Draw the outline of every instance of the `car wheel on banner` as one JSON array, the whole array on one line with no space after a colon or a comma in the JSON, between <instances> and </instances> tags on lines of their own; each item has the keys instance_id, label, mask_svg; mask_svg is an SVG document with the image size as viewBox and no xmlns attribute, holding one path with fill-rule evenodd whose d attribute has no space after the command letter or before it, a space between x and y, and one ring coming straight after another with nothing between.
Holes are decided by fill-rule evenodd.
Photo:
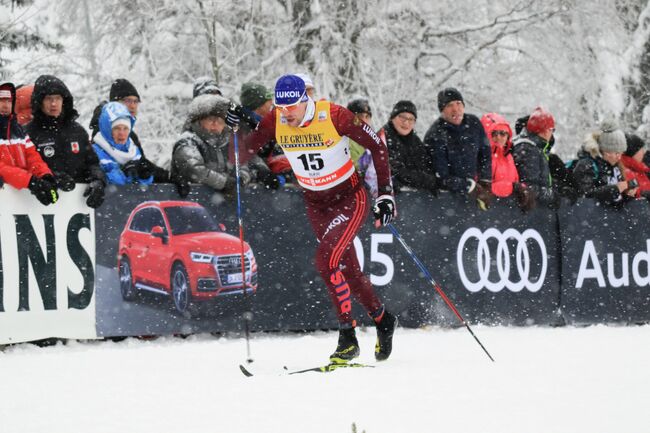
<instances>
[{"instance_id":1,"label":"car wheel on banner","mask_svg":"<svg viewBox=\"0 0 650 433\"><path fill-rule=\"evenodd\" d=\"M134 286L130 263L127 257L122 257L119 264L119 269L120 289L123 300L129 302L134 301L137 295L137 290Z\"/></svg>"},{"instance_id":2,"label":"car wheel on banner","mask_svg":"<svg viewBox=\"0 0 650 433\"><path fill-rule=\"evenodd\" d=\"M184 266L180 263L176 263L173 268L171 278L172 297L176 310L183 315L187 317L190 317L191 294L188 275Z\"/></svg>"}]
</instances>

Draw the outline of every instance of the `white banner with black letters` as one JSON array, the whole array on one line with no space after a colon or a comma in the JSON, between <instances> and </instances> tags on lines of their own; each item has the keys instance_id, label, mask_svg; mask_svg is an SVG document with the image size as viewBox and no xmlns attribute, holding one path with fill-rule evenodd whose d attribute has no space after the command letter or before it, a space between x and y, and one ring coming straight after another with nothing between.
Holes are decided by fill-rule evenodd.
<instances>
[{"instance_id":1,"label":"white banner with black letters","mask_svg":"<svg viewBox=\"0 0 650 433\"><path fill-rule=\"evenodd\" d=\"M4 344L52 337L75 338L96 338L95 323L94 271L95 249L94 217L93 210L87 207L82 195L86 185L80 184L73 191L61 193L59 200L55 205L43 206L27 190L19 191L7 186L0 190L0 279L0 344Z\"/></svg>"}]
</instances>

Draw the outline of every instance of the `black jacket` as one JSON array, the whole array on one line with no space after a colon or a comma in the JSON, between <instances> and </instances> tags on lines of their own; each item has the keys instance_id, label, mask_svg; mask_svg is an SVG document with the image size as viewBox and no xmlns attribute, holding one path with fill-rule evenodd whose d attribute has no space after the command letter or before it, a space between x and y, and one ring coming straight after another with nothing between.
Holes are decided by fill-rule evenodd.
<instances>
[{"instance_id":1,"label":"black jacket","mask_svg":"<svg viewBox=\"0 0 650 433\"><path fill-rule=\"evenodd\" d=\"M462 123L457 126L445 121L441 116L434 122L425 135L424 143L433 151L432 158L441 187L445 188L453 192L466 192L469 185L467 179L491 181L492 176L491 169L491 151L489 142L479 118L471 114L465 114Z\"/></svg>"},{"instance_id":2,"label":"black jacket","mask_svg":"<svg viewBox=\"0 0 650 433\"><path fill-rule=\"evenodd\" d=\"M560 201L560 197L557 191L553 187L553 182L549 167L549 154L552 146L546 141L537 135L529 133L524 129L520 135L514 139L512 154L520 178L520 182L524 183L534 192L538 202L549 207L558 208Z\"/></svg>"},{"instance_id":3,"label":"black jacket","mask_svg":"<svg viewBox=\"0 0 650 433\"><path fill-rule=\"evenodd\" d=\"M622 170L622 166L612 166L606 161L602 157L598 149L598 145L594 136L589 136L583 144L577 160L573 165L572 176L573 182L580 195L594 199L603 204L615 207L619 207L632 198L624 194L621 194L616 184L617 183L625 180Z\"/></svg>"},{"instance_id":4,"label":"black jacket","mask_svg":"<svg viewBox=\"0 0 650 433\"><path fill-rule=\"evenodd\" d=\"M26 125L26 130L42 158L55 174L66 173L79 183L89 183L96 179L104 181L105 176L99 165L98 159L90 144L87 132L75 119L79 116L73 106L73 97L63 82L56 77L44 75L37 79L32 96L32 108L33 118L31 122ZM46 115L41 108L44 97L51 94L60 94L63 98L63 110L61 115L56 118Z\"/></svg>"},{"instance_id":5,"label":"black jacket","mask_svg":"<svg viewBox=\"0 0 650 433\"><path fill-rule=\"evenodd\" d=\"M133 142L141 152L142 158L150 162L154 178L153 183L170 183L170 176L168 171L152 163L146 156L144 150L137 134L131 129L130 137ZM102 101L94 110L89 126L92 132L90 137L94 137L99 131L99 118L103 106L108 102Z\"/></svg>"},{"instance_id":6,"label":"black jacket","mask_svg":"<svg viewBox=\"0 0 650 433\"><path fill-rule=\"evenodd\" d=\"M399 190L400 186L405 186L432 191L436 191L436 181L434 164L431 159L431 152L413 130L408 136L400 136L395 129L391 121L390 121L382 128L389 153L389 161L395 189Z\"/></svg>"}]
</instances>

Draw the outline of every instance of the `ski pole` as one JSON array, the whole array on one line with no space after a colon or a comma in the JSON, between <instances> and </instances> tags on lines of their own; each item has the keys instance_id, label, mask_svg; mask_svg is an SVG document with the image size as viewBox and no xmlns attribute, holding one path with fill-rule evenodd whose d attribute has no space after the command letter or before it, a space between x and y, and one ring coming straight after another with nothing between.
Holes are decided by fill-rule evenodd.
<instances>
[{"instance_id":1,"label":"ski pole","mask_svg":"<svg viewBox=\"0 0 650 433\"><path fill-rule=\"evenodd\" d=\"M247 354L247 362L252 363L253 361L250 349L250 322L251 318L250 303L248 297L248 292L246 282L245 264L244 243L244 237L241 204L240 179L240 174L239 151L237 129L239 128L233 128L234 148L236 182L237 208L237 214L239 229L239 235L241 251L240 261L241 260L242 281L245 303L247 311L243 313L245 333Z\"/></svg>"},{"instance_id":2,"label":"ski pole","mask_svg":"<svg viewBox=\"0 0 650 433\"><path fill-rule=\"evenodd\" d=\"M446 295L437 282L433 278L423 263L421 262L401 236L393 225L389 223L387 226L392 233L398 240L422 272L458 319L467 329L489 358L490 360L494 362L493 358L474 333L467 322L463 318L451 301Z\"/></svg>"}]
</instances>

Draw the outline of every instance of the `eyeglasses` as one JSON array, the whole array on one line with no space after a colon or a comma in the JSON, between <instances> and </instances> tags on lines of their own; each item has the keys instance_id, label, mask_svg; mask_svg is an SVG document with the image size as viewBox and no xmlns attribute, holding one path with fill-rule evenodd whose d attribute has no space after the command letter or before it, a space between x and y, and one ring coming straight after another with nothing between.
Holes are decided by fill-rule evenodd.
<instances>
[{"instance_id":1,"label":"eyeglasses","mask_svg":"<svg viewBox=\"0 0 650 433\"><path fill-rule=\"evenodd\" d=\"M121 99L121 103L122 102L127 105L136 105L140 103L140 102L139 98L132 97L128 97Z\"/></svg>"},{"instance_id":2,"label":"eyeglasses","mask_svg":"<svg viewBox=\"0 0 650 433\"><path fill-rule=\"evenodd\" d=\"M414 116L410 116L402 114L399 114L397 117L404 122L414 123L416 122L416 118Z\"/></svg>"},{"instance_id":3,"label":"eyeglasses","mask_svg":"<svg viewBox=\"0 0 650 433\"><path fill-rule=\"evenodd\" d=\"M289 105L278 105L274 106L280 111L287 112L293 112L297 110L300 104L301 103L295 103L297 104Z\"/></svg>"},{"instance_id":4,"label":"eyeglasses","mask_svg":"<svg viewBox=\"0 0 650 433\"><path fill-rule=\"evenodd\" d=\"M507 136L510 134L506 131L500 130L495 130L497 131L492 131L491 135L492 137L503 136Z\"/></svg>"}]
</instances>

